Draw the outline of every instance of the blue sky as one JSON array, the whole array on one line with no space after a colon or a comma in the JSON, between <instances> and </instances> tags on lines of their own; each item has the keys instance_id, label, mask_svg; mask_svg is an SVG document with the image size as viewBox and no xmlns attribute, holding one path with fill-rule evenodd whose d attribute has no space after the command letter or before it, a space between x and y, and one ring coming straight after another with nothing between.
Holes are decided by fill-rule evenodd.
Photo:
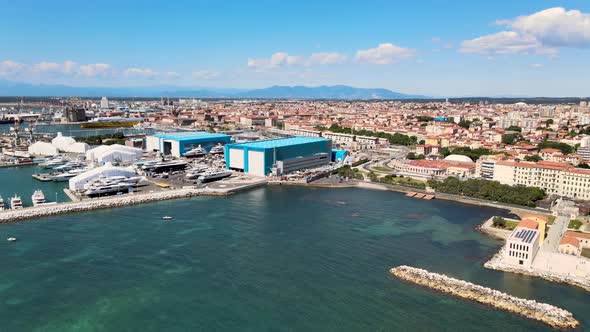
<instances>
[{"instance_id":1,"label":"blue sky","mask_svg":"<svg viewBox=\"0 0 590 332\"><path fill-rule=\"evenodd\" d=\"M82 86L148 86L163 85L256 88L274 85L324 85L343 84L361 87L382 87L401 92L442 96L486 95L570 96L590 96L590 2L586 0L570 1L445 1L441 0L419 1L125 1L58 1L0 0L2 11L0 25L0 79L34 83L63 84Z\"/></svg>"}]
</instances>

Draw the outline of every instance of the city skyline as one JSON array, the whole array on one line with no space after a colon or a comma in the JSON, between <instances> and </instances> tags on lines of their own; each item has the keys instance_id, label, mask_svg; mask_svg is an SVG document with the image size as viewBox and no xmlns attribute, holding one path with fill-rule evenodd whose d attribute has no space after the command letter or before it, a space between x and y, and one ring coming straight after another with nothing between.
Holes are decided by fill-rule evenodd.
<instances>
[{"instance_id":1,"label":"city skyline","mask_svg":"<svg viewBox=\"0 0 590 332\"><path fill-rule=\"evenodd\" d=\"M0 54L0 80L37 84L62 84L72 86L97 86L120 87L153 86L206 87L253 89L277 85L347 85L366 88L385 88L396 92L434 96L588 96L590 43L590 4L583 1L537 1L533 3L474 3L463 1L448 3L432 0L409 4L392 4L385 2L340 5L336 2L284 4L265 2L248 3L234 2L216 3L205 1L190 3L175 1L168 3L152 2L148 5L138 2L86 4L82 8L76 2L62 1L47 3L1 1L8 14L0 23L2 31L14 31L0 37L4 49Z\"/></svg>"}]
</instances>

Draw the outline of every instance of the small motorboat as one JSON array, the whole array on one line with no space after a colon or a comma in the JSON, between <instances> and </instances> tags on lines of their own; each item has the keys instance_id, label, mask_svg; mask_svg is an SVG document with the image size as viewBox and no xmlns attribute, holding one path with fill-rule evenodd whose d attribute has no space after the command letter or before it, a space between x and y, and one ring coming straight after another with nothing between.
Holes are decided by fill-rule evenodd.
<instances>
[{"instance_id":1,"label":"small motorboat","mask_svg":"<svg viewBox=\"0 0 590 332\"><path fill-rule=\"evenodd\" d=\"M13 242L17 240L15 237L10 237L6 239L8 240L6 241Z\"/></svg>"},{"instance_id":2,"label":"small motorboat","mask_svg":"<svg viewBox=\"0 0 590 332\"><path fill-rule=\"evenodd\" d=\"M171 220L174 219L170 216L165 216L161 219L167 220Z\"/></svg>"}]
</instances>

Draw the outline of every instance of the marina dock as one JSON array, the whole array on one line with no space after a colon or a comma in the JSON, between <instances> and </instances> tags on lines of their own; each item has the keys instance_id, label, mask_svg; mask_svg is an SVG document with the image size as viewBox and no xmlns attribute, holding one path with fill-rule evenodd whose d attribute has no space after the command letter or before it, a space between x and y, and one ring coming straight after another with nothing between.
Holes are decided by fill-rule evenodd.
<instances>
[{"instance_id":1,"label":"marina dock","mask_svg":"<svg viewBox=\"0 0 590 332\"><path fill-rule=\"evenodd\" d=\"M38 174L34 174L31 176L37 180L44 182L49 182L54 180L51 178L49 173L40 173Z\"/></svg>"},{"instance_id":2,"label":"marina dock","mask_svg":"<svg viewBox=\"0 0 590 332\"><path fill-rule=\"evenodd\" d=\"M434 273L422 269L406 266L398 266L390 270L391 274L399 279L458 297L488 305L497 309L506 311L545 323L555 328L563 329L574 328L578 326L579 322L574 318L572 313L552 305L512 296L499 291L454 278L449 277L445 275Z\"/></svg>"}]
</instances>

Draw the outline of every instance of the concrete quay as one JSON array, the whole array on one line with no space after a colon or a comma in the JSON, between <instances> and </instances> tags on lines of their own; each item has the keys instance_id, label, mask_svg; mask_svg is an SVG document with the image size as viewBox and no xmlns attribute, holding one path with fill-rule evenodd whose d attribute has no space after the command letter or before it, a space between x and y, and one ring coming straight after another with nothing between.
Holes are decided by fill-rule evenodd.
<instances>
[{"instance_id":1,"label":"concrete quay","mask_svg":"<svg viewBox=\"0 0 590 332\"><path fill-rule=\"evenodd\" d=\"M449 277L445 275L433 273L422 269L406 266L400 266L390 269L390 273L399 279L455 296L461 298L478 302L499 309L523 316L524 317L542 322L555 328L563 329L574 328L578 326L579 322L574 318L572 313L552 305L531 300L515 297L499 291L454 278Z\"/></svg>"},{"instance_id":2,"label":"concrete quay","mask_svg":"<svg viewBox=\"0 0 590 332\"><path fill-rule=\"evenodd\" d=\"M220 181L211 183L203 188L189 187L151 192L141 193L132 193L114 196L81 200L67 189L64 190L73 201L63 203L26 208L15 210L8 209L0 212L0 223L13 222L42 217L78 212L109 208L113 208L158 201L197 196L224 196L247 190L261 187L267 184L266 179L254 179L247 178L243 179L234 179L231 181Z\"/></svg>"},{"instance_id":3,"label":"concrete quay","mask_svg":"<svg viewBox=\"0 0 590 332\"><path fill-rule=\"evenodd\" d=\"M488 261L484 263L484 267L493 270L514 273L542 278L552 282L567 284L572 285L590 292L590 278L586 277L590 269L590 265L585 263L586 259L564 254L554 253L539 252L536 257L531 268L525 268L504 263L502 259L505 248L505 246ZM555 266L556 261L558 265Z\"/></svg>"},{"instance_id":4,"label":"concrete quay","mask_svg":"<svg viewBox=\"0 0 590 332\"><path fill-rule=\"evenodd\" d=\"M5 210L0 212L0 223L12 222L62 214L102 209L119 207L152 202L180 198L187 198L201 194L199 190L195 189L176 189L174 190L143 194L131 194L107 197L77 202L70 202L43 206L31 207L15 210Z\"/></svg>"}]
</instances>

